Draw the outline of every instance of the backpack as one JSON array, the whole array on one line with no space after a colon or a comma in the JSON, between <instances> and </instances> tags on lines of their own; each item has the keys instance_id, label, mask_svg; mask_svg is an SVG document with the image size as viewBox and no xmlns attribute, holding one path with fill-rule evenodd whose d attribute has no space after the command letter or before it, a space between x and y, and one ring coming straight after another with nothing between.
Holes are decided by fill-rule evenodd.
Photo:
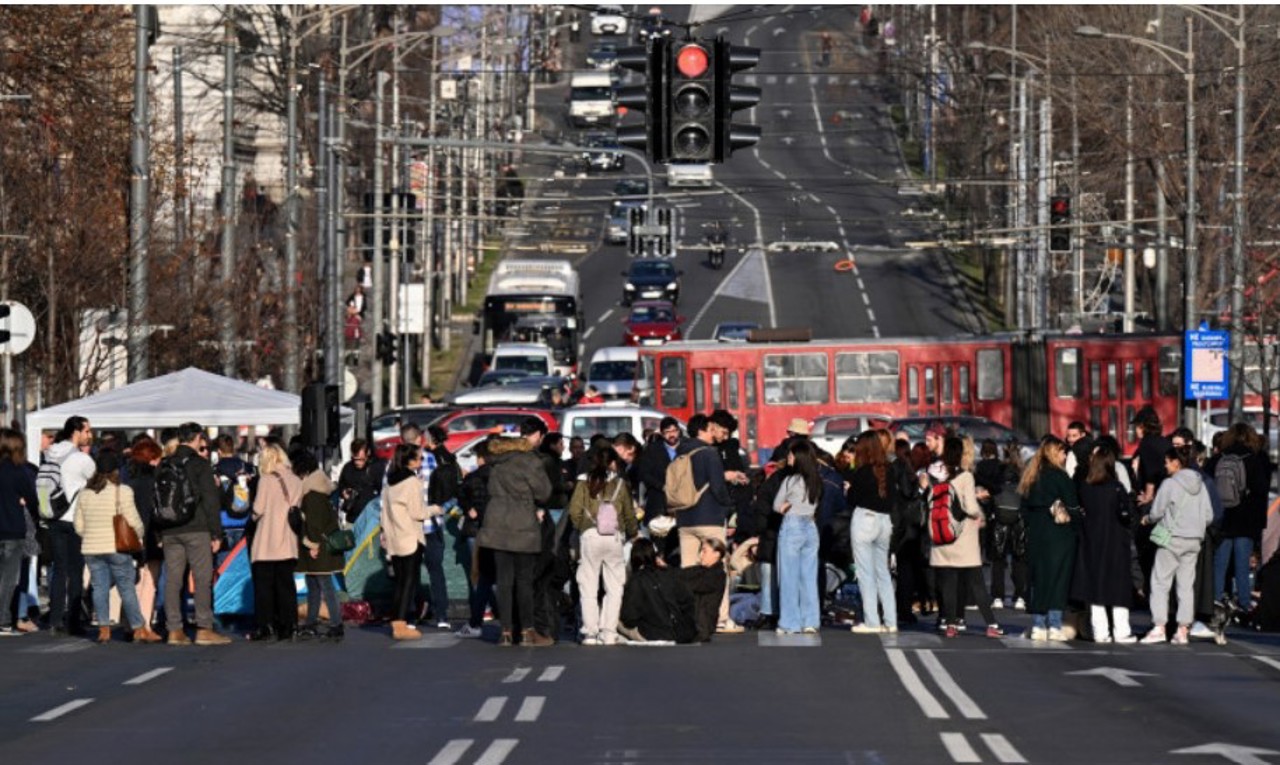
<instances>
[{"instance_id":1,"label":"backpack","mask_svg":"<svg viewBox=\"0 0 1280 765\"><path fill-rule=\"evenodd\" d=\"M668 510L677 511L689 509L697 504L707 487L698 488L694 480L692 456L708 447L699 447L676 457L666 468L664 491Z\"/></svg>"},{"instance_id":2,"label":"backpack","mask_svg":"<svg viewBox=\"0 0 1280 765\"><path fill-rule=\"evenodd\" d=\"M1006 481L999 492L993 499L995 519L998 523L1006 525L1016 525L1021 519L1021 512L1022 496L1018 492L1018 483Z\"/></svg>"},{"instance_id":3,"label":"backpack","mask_svg":"<svg viewBox=\"0 0 1280 765\"><path fill-rule=\"evenodd\" d=\"M35 482L39 503L39 517L44 520L54 520L60 518L69 510L71 502L62 489L61 463L49 459L42 454L37 476Z\"/></svg>"},{"instance_id":4,"label":"backpack","mask_svg":"<svg viewBox=\"0 0 1280 765\"><path fill-rule=\"evenodd\" d=\"M1213 477L1217 486L1222 503L1224 507L1236 507L1243 501L1248 492L1246 472L1243 458L1240 454L1222 454L1215 468Z\"/></svg>"},{"instance_id":5,"label":"backpack","mask_svg":"<svg viewBox=\"0 0 1280 765\"><path fill-rule=\"evenodd\" d=\"M612 497L608 500L602 500L598 505L595 523L597 533L603 536L613 536L617 534L619 527L619 513L615 504L624 479L618 478Z\"/></svg>"},{"instance_id":6,"label":"backpack","mask_svg":"<svg viewBox=\"0 0 1280 765\"><path fill-rule=\"evenodd\" d=\"M958 498L952 488L950 482L940 482L932 486L928 522L931 541L936 546L942 546L954 543L958 537L962 528L961 523L955 519L955 506L958 502Z\"/></svg>"},{"instance_id":7,"label":"backpack","mask_svg":"<svg viewBox=\"0 0 1280 765\"><path fill-rule=\"evenodd\" d=\"M154 488L154 506L153 523L160 529L174 528L190 523L194 518L198 499L191 485L186 468L191 456L180 460L166 456L157 467Z\"/></svg>"}]
</instances>

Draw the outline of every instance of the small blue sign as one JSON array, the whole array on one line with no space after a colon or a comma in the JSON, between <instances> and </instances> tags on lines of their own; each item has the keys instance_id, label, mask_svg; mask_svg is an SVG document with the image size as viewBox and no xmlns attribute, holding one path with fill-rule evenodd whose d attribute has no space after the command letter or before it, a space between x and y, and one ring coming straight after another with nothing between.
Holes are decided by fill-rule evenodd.
<instances>
[{"instance_id":1,"label":"small blue sign","mask_svg":"<svg viewBox=\"0 0 1280 765\"><path fill-rule=\"evenodd\" d=\"M1184 333L1184 397L1189 400L1221 400L1230 398L1228 356L1230 348L1230 333L1223 331L1209 331L1203 328L1199 331L1188 331Z\"/></svg>"}]
</instances>

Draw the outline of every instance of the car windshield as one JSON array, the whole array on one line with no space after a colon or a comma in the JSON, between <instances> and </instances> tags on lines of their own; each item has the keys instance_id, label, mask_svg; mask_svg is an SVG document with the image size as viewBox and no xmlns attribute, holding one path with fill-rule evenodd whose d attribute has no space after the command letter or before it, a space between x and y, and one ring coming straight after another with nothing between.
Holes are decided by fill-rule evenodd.
<instances>
[{"instance_id":1,"label":"car windshield","mask_svg":"<svg viewBox=\"0 0 1280 765\"><path fill-rule=\"evenodd\" d=\"M748 333L752 330L758 327L754 324L733 324L729 325L722 325L716 336L723 339L746 340Z\"/></svg>"},{"instance_id":2,"label":"car windshield","mask_svg":"<svg viewBox=\"0 0 1280 765\"><path fill-rule=\"evenodd\" d=\"M548 375L550 371L545 356L529 355L509 355L505 354L494 358L494 369L499 370L518 370L540 375Z\"/></svg>"},{"instance_id":3,"label":"car windshield","mask_svg":"<svg viewBox=\"0 0 1280 765\"><path fill-rule=\"evenodd\" d=\"M524 370L506 369L492 370L483 374L479 381L479 386L494 385L504 385L511 382L523 380L531 376L530 372Z\"/></svg>"},{"instance_id":4,"label":"car windshield","mask_svg":"<svg viewBox=\"0 0 1280 765\"><path fill-rule=\"evenodd\" d=\"M609 361L607 362L597 362L591 365L588 377L590 381L615 382L633 380L635 375L636 361Z\"/></svg>"},{"instance_id":5,"label":"car windshield","mask_svg":"<svg viewBox=\"0 0 1280 765\"><path fill-rule=\"evenodd\" d=\"M644 306L638 306L632 309L631 317L631 321L637 323L660 322L669 322L673 321L673 316L670 310L664 307Z\"/></svg>"},{"instance_id":6,"label":"car windshield","mask_svg":"<svg viewBox=\"0 0 1280 765\"><path fill-rule=\"evenodd\" d=\"M612 89L607 86L579 86L571 88L571 100L578 101L589 101L612 100Z\"/></svg>"},{"instance_id":7,"label":"car windshield","mask_svg":"<svg viewBox=\"0 0 1280 765\"><path fill-rule=\"evenodd\" d=\"M640 261L632 264L631 271L632 276L639 277L669 277L674 278L675 273L673 268L669 263L653 261Z\"/></svg>"}]
</instances>

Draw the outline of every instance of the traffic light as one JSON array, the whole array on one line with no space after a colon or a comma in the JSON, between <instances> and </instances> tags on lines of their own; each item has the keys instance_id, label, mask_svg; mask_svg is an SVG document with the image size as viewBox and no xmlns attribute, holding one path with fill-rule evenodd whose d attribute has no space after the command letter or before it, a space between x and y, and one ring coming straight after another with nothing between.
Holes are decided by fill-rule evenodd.
<instances>
[{"instance_id":1,"label":"traffic light","mask_svg":"<svg viewBox=\"0 0 1280 765\"><path fill-rule=\"evenodd\" d=\"M722 39L716 39L714 69L715 91L715 138L713 156L713 162L724 162L735 150L755 145L761 137L761 128L755 125L737 124L732 121L734 112L752 108L760 102L761 89L755 86L735 85L732 80L734 74L754 67L759 63L760 49L734 45Z\"/></svg>"},{"instance_id":2,"label":"traffic light","mask_svg":"<svg viewBox=\"0 0 1280 765\"><path fill-rule=\"evenodd\" d=\"M1072 248L1071 227L1071 197L1064 195L1055 195L1050 198L1050 217L1049 250L1053 252L1070 252Z\"/></svg>"},{"instance_id":3,"label":"traffic light","mask_svg":"<svg viewBox=\"0 0 1280 765\"><path fill-rule=\"evenodd\" d=\"M620 89L617 98L618 106L644 113L644 124L623 126L618 129L617 136L620 145L644 150L651 162L659 163L667 161L666 123L665 116L667 77L667 50L669 42L665 37L649 38L645 45L619 49L616 66L643 74L645 78L644 84L627 86Z\"/></svg>"},{"instance_id":4,"label":"traffic light","mask_svg":"<svg viewBox=\"0 0 1280 765\"><path fill-rule=\"evenodd\" d=\"M6 328L0 330L0 343L8 343L11 339L11 333L6 322ZM8 319L11 314L11 309L9 305L5 304L0 304L0 320Z\"/></svg>"},{"instance_id":5,"label":"traffic light","mask_svg":"<svg viewBox=\"0 0 1280 765\"><path fill-rule=\"evenodd\" d=\"M658 207L657 212L657 225L666 227L665 233L658 238L657 249L659 256L665 258L675 257L675 234L676 230L673 207Z\"/></svg>"},{"instance_id":6,"label":"traffic light","mask_svg":"<svg viewBox=\"0 0 1280 765\"><path fill-rule=\"evenodd\" d=\"M376 356L383 363L387 365L393 365L397 362L396 345L398 337L388 330L384 330L377 335L376 342Z\"/></svg>"},{"instance_id":7,"label":"traffic light","mask_svg":"<svg viewBox=\"0 0 1280 765\"><path fill-rule=\"evenodd\" d=\"M632 255L642 254L644 249L644 239L640 233L640 228L645 225L647 218L647 210L643 207L631 207L627 209L628 217L628 253Z\"/></svg>"},{"instance_id":8,"label":"traffic light","mask_svg":"<svg viewBox=\"0 0 1280 765\"><path fill-rule=\"evenodd\" d=\"M715 43L699 40L687 40L671 44L669 52L670 67L666 118L669 125L668 132L670 151L668 159L672 162L702 163L714 161L716 121Z\"/></svg>"}]
</instances>

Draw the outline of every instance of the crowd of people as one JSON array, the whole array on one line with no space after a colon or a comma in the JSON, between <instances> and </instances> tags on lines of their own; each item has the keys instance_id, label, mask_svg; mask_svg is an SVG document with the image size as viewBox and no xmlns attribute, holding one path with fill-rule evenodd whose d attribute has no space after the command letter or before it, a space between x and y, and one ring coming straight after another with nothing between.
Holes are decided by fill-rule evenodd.
<instances>
[{"instance_id":1,"label":"crowd of people","mask_svg":"<svg viewBox=\"0 0 1280 765\"><path fill-rule=\"evenodd\" d=\"M494 434L477 448L477 468L464 474L439 428L406 425L389 463L376 461L370 443L357 440L334 482L306 447L266 435L249 456L226 434L213 441L196 422L123 441L116 435L98 440L89 421L73 416L59 433L45 435L38 466L26 462L26 437L14 429L0 433L0 636L42 630L113 641L113 623L135 643L222 645L233 639L215 628L212 600L215 558L226 543L223 518L244 517L252 577L256 641L343 638L340 576L353 522L377 499L381 549L395 590L385 609L394 640L420 640L423 625L453 631L445 561L452 533L466 570L468 618L454 634L479 638L487 618L497 619L499 645L551 646L571 630L584 647L642 642L696 642L750 627L802 635L842 622L855 634L891 633L931 615L945 638L966 632L965 610L977 607L989 638L1005 636L997 611L1024 608L1031 616L1031 641L1065 641L1078 634L1099 642L1138 643L1129 612L1145 602L1153 624L1139 642L1184 644L1194 637L1220 637L1228 618L1279 629L1280 584L1271 569L1280 522L1267 523L1273 467L1261 437L1246 423L1235 424L1206 447L1181 427L1167 437L1149 408L1136 416L1137 450L1126 460L1116 440L1073 422L1062 439L1048 434L1025 465L1019 444L979 443L934 424L919 443L881 429L860 433L830 455L810 440L808 422L795 419L761 471L750 471L730 413L720 410L681 423L666 417L654 433L565 442L539 418L529 417L515 434ZM306 610L298 607L296 575L307 577ZM114 622L109 595L114 587L121 608ZM35 585L47 570L47 603Z\"/></svg>"}]
</instances>

